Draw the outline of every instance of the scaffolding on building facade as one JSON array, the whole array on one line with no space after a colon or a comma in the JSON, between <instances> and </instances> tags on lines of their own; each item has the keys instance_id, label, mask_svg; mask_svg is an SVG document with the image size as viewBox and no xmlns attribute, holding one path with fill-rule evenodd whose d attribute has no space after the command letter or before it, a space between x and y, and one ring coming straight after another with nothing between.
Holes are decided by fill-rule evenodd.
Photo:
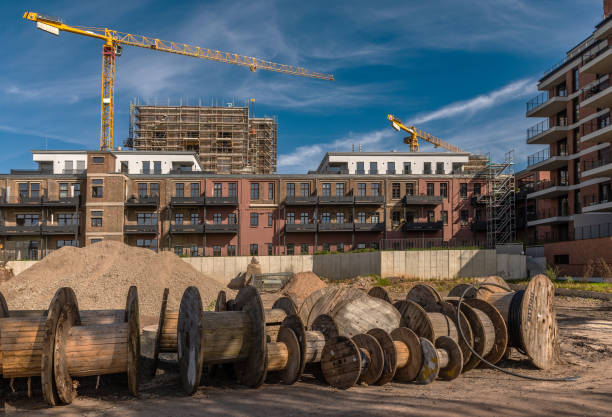
<instances>
[{"instance_id":1,"label":"scaffolding on building facade","mask_svg":"<svg viewBox=\"0 0 612 417\"><path fill-rule=\"evenodd\" d=\"M488 183L488 193L486 202L487 220L487 240L489 248L494 248L499 245L515 242L516 235L515 200L514 149L505 154L504 162L499 163L495 163L490 160L484 173L487 177Z\"/></svg>"}]
</instances>

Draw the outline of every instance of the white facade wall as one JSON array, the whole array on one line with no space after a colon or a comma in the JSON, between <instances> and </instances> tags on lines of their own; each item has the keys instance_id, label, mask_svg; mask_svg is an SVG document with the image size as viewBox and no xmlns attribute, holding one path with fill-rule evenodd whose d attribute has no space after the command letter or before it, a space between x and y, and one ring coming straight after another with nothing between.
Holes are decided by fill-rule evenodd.
<instances>
[{"instance_id":1,"label":"white facade wall","mask_svg":"<svg viewBox=\"0 0 612 417\"><path fill-rule=\"evenodd\" d=\"M78 152L39 153L33 152L33 162L53 162L53 174L63 174L66 169L70 169L74 170L81 169L86 169L87 165L87 154L86 151ZM67 168L67 161L72 161L72 168ZM82 165L79 167L79 160Z\"/></svg>"},{"instance_id":2,"label":"white facade wall","mask_svg":"<svg viewBox=\"0 0 612 417\"><path fill-rule=\"evenodd\" d=\"M364 162L364 166L365 174L369 174L370 162L377 162L378 174L386 174L389 162L395 162L395 168L396 174L403 174L404 162L411 162L412 174L422 175L424 171L424 162L431 162L432 173L436 173L436 165L439 161L444 163L444 174L451 174L453 163L460 163L464 164L468 162L468 154L462 154L441 152L413 154L408 155L404 153L399 153L395 156L393 152L379 153L355 153L351 155L335 155L330 153L328 156L329 163L348 163L349 174L356 174L357 162Z\"/></svg>"},{"instance_id":3,"label":"white facade wall","mask_svg":"<svg viewBox=\"0 0 612 417\"><path fill-rule=\"evenodd\" d=\"M115 171L120 172L122 162L128 162L128 174L138 174L142 173L143 165L143 161L150 161L150 172L153 173L154 165L154 161L161 161L161 174L169 174L172 169L174 163L181 163L191 165L192 171L202 171L195 154L191 153L179 153L173 154L140 152L136 151L119 151L113 153L117 156Z\"/></svg>"}]
</instances>

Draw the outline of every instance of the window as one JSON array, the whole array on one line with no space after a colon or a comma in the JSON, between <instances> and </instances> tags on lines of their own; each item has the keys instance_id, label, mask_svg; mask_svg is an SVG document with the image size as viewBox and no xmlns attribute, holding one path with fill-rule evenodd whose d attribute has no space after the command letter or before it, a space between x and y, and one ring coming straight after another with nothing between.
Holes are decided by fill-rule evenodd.
<instances>
[{"instance_id":1,"label":"window","mask_svg":"<svg viewBox=\"0 0 612 417\"><path fill-rule=\"evenodd\" d=\"M237 218L235 213L229 213L227 217L228 217L228 224L237 224Z\"/></svg>"},{"instance_id":2,"label":"window","mask_svg":"<svg viewBox=\"0 0 612 417\"><path fill-rule=\"evenodd\" d=\"M257 213L250 213L250 226L255 227L253 226L258 226L258 222L259 214Z\"/></svg>"},{"instance_id":3,"label":"window","mask_svg":"<svg viewBox=\"0 0 612 417\"><path fill-rule=\"evenodd\" d=\"M448 183L440 183L440 196L447 198L448 196Z\"/></svg>"},{"instance_id":4,"label":"window","mask_svg":"<svg viewBox=\"0 0 612 417\"><path fill-rule=\"evenodd\" d=\"M452 164L452 174L459 174L463 172L463 165L462 163L454 162Z\"/></svg>"},{"instance_id":5,"label":"window","mask_svg":"<svg viewBox=\"0 0 612 417\"><path fill-rule=\"evenodd\" d=\"M330 213L328 212L323 212L321 218L321 223L325 224L329 224L330 222Z\"/></svg>"},{"instance_id":6,"label":"window","mask_svg":"<svg viewBox=\"0 0 612 417\"><path fill-rule=\"evenodd\" d=\"M336 247L336 251L342 253L344 252L344 243L337 243Z\"/></svg>"},{"instance_id":7,"label":"window","mask_svg":"<svg viewBox=\"0 0 612 417\"><path fill-rule=\"evenodd\" d=\"M138 183L137 188L138 186L138 195L139 197L143 197L147 196L147 184L145 183Z\"/></svg>"},{"instance_id":8,"label":"window","mask_svg":"<svg viewBox=\"0 0 612 417\"><path fill-rule=\"evenodd\" d=\"M309 185L309 183L301 183L300 186L301 195L302 197L306 197L310 196Z\"/></svg>"},{"instance_id":9,"label":"window","mask_svg":"<svg viewBox=\"0 0 612 417\"><path fill-rule=\"evenodd\" d=\"M309 214L304 212L300 214L300 223L304 224L308 224L309 222Z\"/></svg>"},{"instance_id":10,"label":"window","mask_svg":"<svg viewBox=\"0 0 612 417\"><path fill-rule=\"evenodd\" d=\"M92 182L92 197L95 198L102 198L103 196L103 180L101 179L93 179Z\"/></svg>"},{"instance_id":11,"label":"window","mask_svg":"<svg viewBox=\"0 0 612 417\"><path fill-rule=\"evenodd\" d=\"M448 211L443 210L442 212L441 210L441 219L444 225L447 225L448 223Z\"/></svg>"},{"instance_id":12,"label":"window","mask_svg":"<svg viewBox=\"0 0 612 417\"><path fill-rule=\"evenodd\" d=\"M295 222L295 214L292 212L288 213L287 212L286 219L286 223L289 224L294 224Z\"/></svg>"},{"instance_id":13,"label":"window","mask_svg":"<svg viewBox=\"0 0 612 417\"><path fill-rule=\"evenodd\" d=\"M388 162L387 165L387 174L395 174L395 162Z\"/></svg>"},{"instance_id":14,"label":"window","mask_svg":"<svg viewBox=\"0 0 612 417\"><path fill-rule=\"evenodd\" d=\"M59 186L59 198L68 198L69 196L69 192L68 188L69 184L67 183L60 183Z\"/></svg>"},{"instance_id":15,"label":"window","mask_svg":"<svg viewBox=\"0 0 612 417\"><path fill-rule=\"evenodd\" d=\"M222 222L222 217L221 213L214 213L213 216L213 224L221 224Z\"/></svg>"},{"instance_id":16,"label":"window","mask_svg":"<svg viewBox=\"0 0 612 417\"><path fill-rule=\"evenodd\" d=\"M150 174L150 161L142 161L142 173L145 174Z\"/></svg>"},{"instance_id":17,"label":"window","mask_svg":"<svg viewBox=\"0 0 612 417\"><path fill-rule=\"evenodd\" d=\"M374 196L379 196L380 194L380 184L378 183L372 183L371 186L371 195Z\"/></svg>"},{"instance_id":18,"label":"window","mask_svg":"<svg viewBox=\"0 0 612 417\"><path fill-rule=\"evenodd\" d=\"M183 223L184 218L184 214L182 213L175 213L175 224L178 225L182 225Z\"/></svg>"},{"instance_id":19,"label":"window","mask_svg":"<svg viewBox=\"0 0 612 417\"><path fill-rule=\"evenodd\" d=\"M150 191L149 195L152 196L159 196L159 183L150 183L149 185Z\"/></svg>"},{"instance_id":20,"label":"window","mask_svg":"<svg viewBox=\"0 0 612 417\"><path fill-rule=\"evenodd\" d=\"M267 243L268 255L268 256L272 256L273 254L273 247L272 243Z\"/></svg>"},{"instance_id":21,"label":"window","mask_svg":"<svg viewBox=\"0 0 612 417\"><path fill-rule=\"evenodd\" d=\"M90 240L90 244L93 244L101 242L103 240L100 238L93 238L91 239Z\"/></svg>"},{"instance_id":22,"label":"window","mask_svg":"<svg viewBox=\"0 0 612 417\"><path fill-rule=\"evenodd\" d=\"M38 226L39 224L39 215L37 214L17 214L16 217L16 224L19 226Z\"/></svg>"},{"instance_id":23,"label":"window","mask_svg":"<svg viewBox=\"0 0 612 417\"><path fill-rule=\"evenodd\" d=\"M360 196L366 196L366 184L364 183L358 183L358 191L357 195Z\"/></svg>"},{"instance_id":24,"label":"window","mask_svg":"<svg viewBox=\"0 0 612 417\"><path fill-rule=\"evenodd\" d=\"M190 248L190 255L191 257L195 257L199 256L198 246L196 245L191 245Z\"/></svg>"},{"instance_id":25,"label":"window","mask_svg":"<svg viewBox=\"0 0 612 417\"><path fill-rule=\"evenodd\" d=\"M258 244L250 244L250 251L249 249L250 256L258 256Z\"/></svg>"},{"instance_id":26,"label":"window","mask_svg":"<svg viewBox=\"0 0 612 417\"><path fill-rule=\"evenodd\" d=\"M177 256L181 256L183 253L183 247L181 246L175 246L174 251L174 252Z\"/></svg>"},{"instance_id":27,"label":"window","mask_svg":"<svg viewBox=\"0 0 612 417\"><path fill-rule=\"evenodd\" d=\"M27 198L29 195L28 183L21 183L18 185L19 191L19 197L22 198Z\"/></svg>"},{"instance_id":28,"label":"window","mask_svg":"<svg viewBox=\"0 0 612 417\"><path fill-rule=\"evenodd\" d=\"M435 221L434 212L433 210L428 210L427 213L427 221L430 222L430 223Z\"/></svg>"},{"instance_id":29,"label":"window","mask_svg":"<svg viewBox=\"0 0 612 417\"><path fill-rule=\"evenodd\" d=\"M405 187L406 189L406 195L410 196L414 195L414 183L407 183Z\"/></svg>"},{"instance_id":30,"label":"window","mask_svg":"<svg viewBox=\"0 0 612 417\"><path fill-rule=\"evenodd\" d=\"M289 197L294 197L295 195L295 184L293 183L287 183L286 186L286 196Z\"/></svg>"},{"instance_id":31,"label":"window","mask_svg":"<svg viewBox=\"0 0 612 417\"><path fill-rule=\"evenodd\" d=\"M175 186L175 196L178 197L184 197L184 184L182 183L176 183Z\"/></svg>"},{"instance_id":32,"label":"window","mask_svg":"<svg viewBox=\"0 0 612 417\"><path fill-rule=\"evenodd\" d=\"M374 242L370 243L370 245L371 249L378 250L379 248L379 247L378 243Z\"/></svg>"},{"instance_id":33,"label":"window","mask_svg":"<svg viewBox=\"0 0 612 417\"><path fill-rule=\"evenodd\" d=\"M273 225L273 213L268 213L268 227L272 227Z\"/></svg>"},{"instance_id":34,"label":"window","mask_svg":"<svg viewBox=\"0 0 612 417\"><path fill-rule=\"evenodd\" d=\"M412 162L404 162L404 174L412 174L411 163Z\"/></svg>"},{"instance_id":35,"label":"window","mask_svg":"<svg viewBox=\"0 0 612 417\"><path fill-rule=\"evenodd\" d=\"M78 225L78 220L79 218L78 214L72 213L60 213L57 218L58 222L58 225Z\"/></svg>"},{"instance_id":36,"label":"window","mask_svg":"<svg viewBox=\"0 0 612 417\"><path fill-rule=\"evenodd\" d=\"M434 196L434 183L427 183L427 195L430 196Z\"/></svg>"},{"instance_id":37,"label":"window","mask_svg":"<svg viewBox=\"0 0 612 417\"><path fill-rule=\"evenodd\" d=\"M378 162L370 162L369 167L369 174L378 174L377 163Z\"/></svg>"},{"instance_id":38,"label":"window","mask_svg":"<svg viewBox=\"0 0 612 417\"><path fill-rule=\"evenodd\" d=\"M140 225L157 225L157 213L137 213L137 224Z\"/></svg>"},{"instance_id":39,"label":"window","mask_svg":"<svg viewBox=\"0 0 612 417\"><path fill-rule=\"evenodd\" d=\"M287 255L294 255L294 243L287 243L287 249L286 247L287 253Z\"/></svg>"},{"instance_id":40,"label":"window","mask_svg":"<svg viewBox=\"0 0 612 417\"><path fill-rule=\"evenodd\" d=\"M228 196L231 197L236 197L237 195L237 184L235 183L228 183Z\"/></svg>"},{"instance_id":41,"label":"window","mask_svg":"<svg viewBox=\"0 0 612 417\"><path fill-rule=\"evenodd\" d=\"M344 196L345 194L345 184L343 183L336 183L336 193L335 191L336 196Z\"/></svg>"},{"instance_id":42,"label":"window","mask_svg":"<svg viewBox=\"0 0 612 417\"><path fill-rule=\"evenodd\" d=\"M300 247L300 254L305 255L307 255L309 252L309 248L308 244L301 244Z\"/></svg>"},{"instance_id":43,"label":"window","mask_svg":"<svg viewBox=\"0 0 612 417\"><path fill-rule=\"evenodd\" d=\"M357 243L357 249L365 249L367 248L367 244L365 243Z\"/></svg>"},{"instance_id":44,"label":"window","mask_svg":"<svg viewBox=\"0 0 612 417\"><path fill-rule=\"evenodd\" d=\"M39 198L40 196L40 184L38 183L31 183L30 186L30 192L31 190L30 196L33 198Z\"/></svg>"},{"instance_id":45,"label":"window","mask_svg":"<svg viewBox=\"0 0 612 417\"><path fill-rule=\"evenodd\" d=\"M444 174L444 162L437 162L436 165L436 174Z\"/></svg>"},{"instance_id":46,"label":"window","mask_svg":"<svg viewBox=\"0 0 612 417\"><path fill-rule=\"evenodd\" d=\"M155 161L153 162L154 170L154 174L162 174L161 161Z\"/></svg>"},{"instance_id":47,"label":"window","mask_svg":"<svg viewBox=\"0 0 612 417\"><path fill-rule=\"evenodd\" d=\"M120 164L120 172L123 173L128 173L129 171L129 165L127 161L121 161Z\"/></svg>"},{"instance_id":48,"label":"window","mask_svg":"<svg viewBox=\"0 0 612 417\"><path fill-rule=\"evenodd\" d=\"M345 223L345 219L344 214L343 212L339 212L337 213L336 214L336 223L343 224L341 223Z\"/></svg>"},{"instance_id":49,"label":"window","mask_svg":"<svg viewBox=\"0 0 612 417\"><path fill-rule=\"evenodd\" d=\"M356 165L356 174L365 174L364 162L357 162Z\"/></svg>"},{"instance_id":50,"label":"window","mask_svg":"<svg viewBox=\"0 0 612 417\"><path fill-rule=\"evenodd\" d=\"M102 220L103 212L101 211L92 211L91 214L91 226L94 227L102 227Z\"/></svg>"},{"instance_id":51,"label":"window","mask_svg":"<svg viewBox=\"0 0 612 417\"><path fill-rule=\"evenodd\" d=\"M574 68L572 71L572 77L573 83L572 88L573 86L573 92L574 92L578 91L579 87L579 72L578 68Z\"/></svg>"},{"instance_id":52,"label":"window","mask_svg":"<svg viewBox=\"0 0 612 417\"><path fill-rule=\"evenodd\" d=\"M460 197L462 198L466 198L467 196L467 183L460 183Z\"/></svg>"},{"instance_id":53,"label":"window","mask_svg":"<svg viewBox=\"0 0 612 417\"><path fill-rule=\"evenodd\" d=\"M198 183L191 183L191 197L199 197L200 195L200 184Z\"/></svg>"},{"instance_id":54,"label":"window","mask_svg":"<svg viewBox=\"0 0 612 417\"><path fill-rule=\"evenodd\" d=\"M431 166L431 162L424 162L424 169L423 173L426 174L431 174L432 172Z\"/></svg>"},{"instance_id":55,"label":"window","mask_svg":"<svg viewBox=\"0 0 612 417\"><path fill-rule=\"evenodd\" d=\"M268 183L268 200L274 200L274 183Z\"/></svg>"},{"instance_id":56,"label":"window","mask_svg":"<svg viewBox=\"0 0 612 417\"><path fill-rule=\"evenodd\" d=\"M473 186L473 194L477 196L480 196L481 194L481 184L479 183L474 183Z\"/></svg>"},{"instance_id":57,"label":"window","mask_svg":"<svg viewBox=\"0 0 612 417\"><path fill-rule=\"evenodd\" d=\"M329 183L323 183L322 186L322 196L326 196L326 197L331 195L331 184Z\"/></svg>"},{"instance_id":58,"label":"window","mask_svg":"<svg viewBox=\"0 0 612 417\"><path fill-rule=\"evenodd\" d=\"M199 223L199 213L191 213L190 216L190 224L193 225L198 225Z\"/></svg>"},{"instance_id":59,"label":"window","mask_svg":"<svg viewBox=\"0 0 612 417\"><path fill-rule=\"evenodd\" d=\"M400 223L401 220L400 213L399 211L393 211L392 214L392 223L396 225Z\"/></svg>"},{"instance_id":60,"label":"window","mask_svg":"<svg viewBox=\"0 0 612 417\"><path fill-rule=\"evenodd\" d=\"M372 224L376 224L380 223L379 214L377 213L373 213L371 217L371 222Z\"/></svg>"},{"instance_id":61,"label":"window","mask_svg":"<svg viewBox=\"0 0 612 417\"><path fill-rule=\"evenodd\" d=\"M57 247L58 249L65 246L69 246L78 247L78 240L58 240L57 243Z\"/></svg>"},{"instance_id":62,"label":"window","mask_svg":"<svg viewBox=\"0 0 612 417\"><path fill-rule=\"evenodd\" d=\"M80 183L74 183L72 184L73 192L73 196L76 197L80 196Z\"/></svg>"},{"instance_id":63,"label":"window","mask_svg":"<svg viewBox=\"0 0 612 417\"><path fill-rule=\"evenodd\" d=\"M460 211L460 224L463 225L467 225L468 223L468 210L464 210L466 209Z\"/></svg>"},{"instance_id":64,"label":"window","mask_svg":"<svg viewBox=\"0 0 612 417\"><path fill-rule=\"evenodd\" d=\"M329 252L330 250L330 244L326 242L325 241L322 245L322 250L325 252Z\"/></svg>"},{"instance_id":65,"label":"window","mask_svg":"<svg viewBox=\"0 0 612 417\"><path fill-rule=\"evenodd\" d=\"M357 215L357 223L366 223L366 213L364 212L358 212Z\"/></svg>"},{"instance_id":66,"label":"window","mask_svg":"<svg viewBox=\"0 0 612 417\"><path fill-rule=\"evenodd\" d=\"M213 255L214 257L218 257L221 256L221 246L217 245L214 245L213 248Z\"/></svg>"},{"instance_id":67,"label":"window","mask_svg":"<svg viewBox=\"0 0 612 417\"><path fill-rule=\"evenodd\" d=\"M228 245L227 248L227 256L236 256L236 246L234 245Z\"/></svg>"},{"instance_id":68,"label":"window","mask_svg":"<svg viewBox=\"0 0 612 417\"><path fill-rule=\"evenodd\" d=\"M104 157L93 157L93 159L92 159L94 164L103 164L104 162Z\"/></svg>"},{"instance_id":69,"label":"window","mask_svg":"<svg viewBox=\"0 0 612 417\"><path fill-rule=\"evenodd\" d=\"M400 197L400 183L392 183L392 198L395 199L399 199Z\"/></svg>"},{"instance_id":70,"label":"window","mask_svg":"<svg viewBox=\"0 0 612 417\"><path fill-rule=\"evenodd\" d=\"M259 198L259 183L251 183L250 186L250 199L253 200L258 200Z\"/></svg>"}]
</instances>

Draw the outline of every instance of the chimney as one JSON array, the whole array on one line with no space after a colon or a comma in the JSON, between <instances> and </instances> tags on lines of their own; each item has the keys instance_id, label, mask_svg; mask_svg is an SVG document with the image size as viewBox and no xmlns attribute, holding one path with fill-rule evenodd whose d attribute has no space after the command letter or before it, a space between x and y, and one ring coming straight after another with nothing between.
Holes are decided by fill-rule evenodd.
<instances>
[{"instance_id":1,"label":"chimney","mask_svg":"<svg viewBox=\"0 0 612 417\"><path fill-rule=\"evenodd\" d=\"M611 13L612 15L612 0L603 0L603 5L604 19L608 17Z\"/></svg>"}]
</instances>

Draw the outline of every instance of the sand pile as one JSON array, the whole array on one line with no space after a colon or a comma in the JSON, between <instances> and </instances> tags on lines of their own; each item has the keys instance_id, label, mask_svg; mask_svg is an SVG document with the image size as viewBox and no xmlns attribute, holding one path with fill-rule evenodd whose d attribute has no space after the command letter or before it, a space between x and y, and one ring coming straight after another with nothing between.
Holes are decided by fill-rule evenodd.
<instances>
[{"instance_id":1,"label":"sand pile","mask_svg":"<svg viewBox=\"0 0 612 417\"><path fill-rule=\"evenodd\" d=\"M169 252L156 253L150 250L126 245L120 242L103 241L84 248L64 247L55 251L30 268L6 282L0 282L0 291L5 297L10 309L46 309L57 289L65 286L73 288L76 294L80 309L124 309L129 286L134 284L138 287L141 317L158 317L164 287L170 288L169 299L169 308L178 309L182 295L186 287L193 285L199 288L205 308L215 301L219 290L224 289L222 284L196 270L173 253Z\"/></svg>"},{"instance_id":2,"label":"sand pile","mask_svg":"<svg viewBox=\"0 0 612 417\"><path fill-rule=\"evenodd\" d=\"M302 272L300 273L296 273L291 280L287 283L283 289L283 294L292 298L299 307L306 298L312 293L328 285L320 279L317 275L312 272Z\"/></svg>"}]
</instances>

